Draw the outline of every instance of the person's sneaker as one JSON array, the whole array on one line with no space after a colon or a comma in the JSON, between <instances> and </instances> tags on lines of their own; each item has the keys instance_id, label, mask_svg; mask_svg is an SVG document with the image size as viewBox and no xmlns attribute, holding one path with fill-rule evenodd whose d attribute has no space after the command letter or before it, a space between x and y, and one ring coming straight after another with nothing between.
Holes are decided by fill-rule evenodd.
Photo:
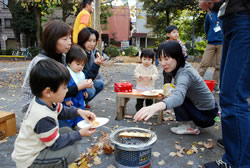
<instances>
[{"instance_id":1,"label":"person's sneaker","mask_svg":"<svg viewBox=\"0 0 250 168\"><path fill-rule=\"evenodd\" d=\"M90 109L91 107L89 105L85 105L85 109Z\"/></svg>"},{"instance_id":2,"label":"person's sneaker","mask_svg":"<svg viewBox=\"0 0 250 168\"><path fill-rule=\"evenodd\" d=\"M204 167L207 168L233 168L226 163L220 159L221 160L218 160L204 164Z\"/></svg>"},{"instance_id":3,"label":"person's sneaker","mask_svg":"<svg viewBox=\"0 0 250 168\"><path fill-rule=\"evenodd\" d=\"M172 132L179 135L184 134L198 135L200 132L200 131L197 127L193 128L192 128L190 124L182 124L177 127L174 127L170 128L171 132Z\"/></svg>"},{"instance_id":4,"label":"person's sneaker","mask_svg":"<svg viewBox=\"0 0 250 168\"><path fill-rule=\"evenodd\" d=\"M217 141L217 145L224 149L224 144L223 139L218 139Z\"/></svg>"}]
</instances>

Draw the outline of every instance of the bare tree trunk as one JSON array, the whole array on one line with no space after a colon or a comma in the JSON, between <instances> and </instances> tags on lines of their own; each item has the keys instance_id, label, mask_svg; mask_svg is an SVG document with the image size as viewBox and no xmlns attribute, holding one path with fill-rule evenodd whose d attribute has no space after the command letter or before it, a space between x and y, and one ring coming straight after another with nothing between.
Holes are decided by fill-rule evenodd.
<instances>
[{"instance_id":1,"label":"bare tree trunk","mask_svg":"<svg viewBox=\"0 0 250 168\"><path fill-rule=\"evenodd\" d=\"M167 9L166 12L166 18L167 24L166 22L167 26L170 24L170 18L169 17L170 13Z\"/></svg>"},{"instance_id":2,"label":"bare tree trunk","mask_svg":"<svg viewBox=\"0 0 250 168\"><path fill-rule=\"evenodd\" d=\"M34 11L35 9L35 14L37 26L36 36L37 42L37 46L40 47L41 47L41 35L40 37L41 31L41 12L39 8L38 7L35 7Z\"/></svg>"},{"instance_id":3,"label":"bare tree trunk","mask_svg":"<svg viewBox=\"0 0 250 168\"><path fill-rule=\"evenodd\" d=\"M102 34L100 21L101 9L100 4L100 0L95 0L95 7L94 16L95 14L94 18L94 22L91 22L95 24L93 24L93 28L97 30L99 32L100 36L99 41L100 39L100 41L97 46L97 48L98 48L100 52L102 52L101 43L102 39L101 41L101 34Z\"/></svg>"}]
</instances>

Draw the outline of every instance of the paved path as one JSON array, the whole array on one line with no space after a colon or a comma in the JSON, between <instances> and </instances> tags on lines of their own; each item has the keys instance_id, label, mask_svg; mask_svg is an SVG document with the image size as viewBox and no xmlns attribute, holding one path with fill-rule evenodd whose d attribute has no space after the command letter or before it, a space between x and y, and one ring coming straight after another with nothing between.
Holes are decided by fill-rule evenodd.
<instances>
[{"instance_id":1,"label":"paved path","mask_svg":"<svg viewBox=\"0 0 250 168\"><path fill-rule=\"evenodd\" d=\"M220 123L218 123L214 126L203 130L201 134L197 136L184 135L182 136L173 134L169 131L170 127L176 125L176 121L167 121L163 124L159 125L154 125L154 124L158 118L154 118L150 120L153 125L140 123L142 122L135 123L130 120L115 121L116 113L116 105L115 98L116 94L113 92L114 82L129 81L135 84L133 77L133 71L136 65L137 64L112 64L102 67L102 72L105 77L105 89L94 99L90 103L91 109L97 116L110 118L110 122L103 127L99 128L96 134L88 140L88 138L84 138L82 141L82 150L84 151L85 147L90 147L90 142L95 143L94 137L100 137L100 131L103 130L109 133L116 127L125 127L136 126L148 129L150 127L156 132L158 139L152 150L154 152L158 151L161 155L158 157L152 157L152 168L181 168L190 167L197 168L204 163L215 160L221 157L223 153L223 150L215 144L213 149L206 149L202 152L199 145L198 149L198 153L189 156L187 155L181 158L176 156L175 157L169 156L169 152L176 152L174 145L178 140L180 146L190 148L192 144L202 141L207 141L207 139L212 139L216 143L216 139L221 137ZM0 62L0 110L13 111L17 114L17 125L19 125L23 116L20 111L21 103L21 86L25 71L29 62ZM13 146L16 136L8 138L6 142L0 144L0 168L14 168L15 164L10 157L11 153L13 150ZM114 160L114 155L108 156L104 154L100 156L103 164L94 166L92 167L105 168L110 165L115 165ZM135 100L130 100L127 107L128 113L133 114L135 113ZM162 77L156 82L156 88L161 88L163 83L162 81ZM165 164L161 166L157 163L162 160L164 160ZM193 161L193 165L188 167L187 163L189 161ZM160 74L163 72L160 69ZM219 96L215 94L216 98Z\"/></svg>"}]
</instances>

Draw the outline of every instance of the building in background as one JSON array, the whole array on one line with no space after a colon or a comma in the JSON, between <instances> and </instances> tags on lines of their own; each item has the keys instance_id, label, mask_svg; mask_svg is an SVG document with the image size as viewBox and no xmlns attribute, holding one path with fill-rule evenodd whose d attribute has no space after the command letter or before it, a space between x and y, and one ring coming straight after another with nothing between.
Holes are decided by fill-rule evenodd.
<instances>
[{"instance_id":1,"label":"building in background","mask_svg":"<svg viewBox=\"0 0 250 168\"><path fill-rule=\"evenodd\" d=\"M130 24L131 20L130 15L130 10L128 6L113 6L112 9L113 16L108 18L108 23L107 28L106 30L102 24L102 42L103 40L105 44L109 44L112 43L120 46L121 42L124 41L129 41L130 39Z\"/></svg>"},{"instance_id":2,"label":"building in background","mask_svg":"<svg viewBox=\"0 0 250 168\"><path fill-rule=\"evenodd\" d=\"M8 5L8 0L0 0L0 49L3 50L14 49L16 48L16 44L15 37L14 33L11 27L11 24L12 16L7 6L5 5Z\"/></svg>"},{"instance_id":3,"label":"building in background","mask_svg":"<svg viewBox=\"0 0 250 168\"><path fill-rule=\"evenodd\" d=\"M146 48L149 46L154 46L155 44L155 38L151 28L146 28L145 26L147 23L147 15L146 11L143 10L143 2L141 2L137 1L136 4L137 11L136 14L136 19L135 28L132 33L132 45L136 46L138 48Z\"/></svg>"}]
</instances>

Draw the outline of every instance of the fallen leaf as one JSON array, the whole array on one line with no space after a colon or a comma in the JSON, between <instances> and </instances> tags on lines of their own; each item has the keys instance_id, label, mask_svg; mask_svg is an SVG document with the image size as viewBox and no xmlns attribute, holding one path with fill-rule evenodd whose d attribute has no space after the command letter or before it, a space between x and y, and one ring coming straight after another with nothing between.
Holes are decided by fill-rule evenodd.
<instances>
[{"instance_id":1,"label":"fallen leaf","mask_svg":"<svg viewBox=\"0 0 250 168\"><path fill-rule=\"evenodd\" d=\"M189 160L187 163L187 165L188 165L192 166L194 163L194 162Z\"/></svg>"},{"instance_id":2,"label":"fallen leaf","mask_svg":"<svg viewBox=\"0 0 250 168\"><path fill-rule=\"evenodd\" d=\"M181 152L177 151L179 152L176 152L176 155L179 157L183 157L184 156Z\"/></svg>"},{"instance_id":3,"label":"fallen leaf","mask_svg":"<svg viewBox=\"0 0 250 168\"><path fill-rule=\"evenodd\" d=\"M177 150L181 150L182 148L180 145L174 144L175 149Z\"/></svg>"},{"instance_id":4,"label":"fallen leaf","mask_svg":"<svg viewBox=\"0 0 250 168\"><path fill-rule=\"evenodd\" d=\"M152 152L152 155L155 157L159 157L161 154L158 152Z\"/></svg>"},{"instance_id":5,"label":"fallen leaf","mask_svg":"<svg viewBox=\"0 0 250 168\"><path fill-rule=\"evenodd\" d=\"M176 153L175 152L171 152L170 151L169 156L176 156Z\"/></svg>"},{"instance_id":6,"label":"fallen leaf","mask_svg":"<svg viewBox=\"0 0 250 168\"><path fill-rule=\"evenodd\" d=\"M218 130L220 129L220 128L217 124L214 128Z\"/></svg>"},{"instance_id":7,"label":"fallen leaf","mask_svg":"<svg viewBox=\"0 0 250 168\"><path fill-rule=\"evenodd\" d=\"M147 126L148 125L152 126L153 124L151 122L147 122Z\"/></svg>"},{"instance_id":8,"label":"fallen leaf","mask_svg":"<svg viewBox=\"0 0 250 168\"><path fill-rule=\"evenodd\" d=\"M97 165L102 164L101 158L97 156L94 158L94 164Z\"/></svg>"},{"instance_id":9,"label":"fallen leaf","mask_svg":"<svg viewBox=\"0 0 250 168\"><path fill-rule=\"evenodd\" d=\"M174 117L172 116L168 116L170 117L164 117L163 120L166 121L174 121Z\"/></svg>"},{"instance_id":10,"label":"fallen leaf","mask_svg":"<svg viewBox=\"0 0 250 168\"><path fill-rule=\"evenodd\" d=\"M203 145L205 148L210 149L214 147L214 144L212 139L208 139L208 143L204 142Z\"/></svg>"},{"instance_id":11,"label":"fallen leaf","mask_svg":"<svg viewBox=\"0 0 250 168\"><path fill-rule=\"evenodd\" d=\"M131 115L128 114L124 115L124 118L132 119L134 117Z\"/></svg>"},{"instance_id":12,"label":"fallen leaf","mask_svg":"<svg viewBox=\"0 0 250 168\"><path fill-rule=\"evenodd\" d=\"M161 166L165 164L165 162L166 161L162 160L157 163L157 164Z\"/></svg>"},{"instance_id":13,"label":"fallen leaf","mask_svg":"<svg viewBox=\"0 0 250 168\"><path fill-rule=\"evenodd\" d=\"M203 142L199 141L198 144L198 145L202 145L203 147Z\"/></svg>"},{"instance_id":14,"label":"fallen leaf","mask_svg":"<svg viewBox=\"0 0 250 168\"><path fill-rule=\"evenodd\" d=\"M206 148L201 148L199 149L203 152L205 149Z\"/></svg>"},{"instance_id":15,"label":"fallen leaf","mask_svg":"<svg viewBox=\"0 0 250 168\"><path fill-rule=\"evenodd\" d=\"M188 149L186 153L187 155L191 155L195 152L191 149Z\"/></svg>"}]
</instances>

